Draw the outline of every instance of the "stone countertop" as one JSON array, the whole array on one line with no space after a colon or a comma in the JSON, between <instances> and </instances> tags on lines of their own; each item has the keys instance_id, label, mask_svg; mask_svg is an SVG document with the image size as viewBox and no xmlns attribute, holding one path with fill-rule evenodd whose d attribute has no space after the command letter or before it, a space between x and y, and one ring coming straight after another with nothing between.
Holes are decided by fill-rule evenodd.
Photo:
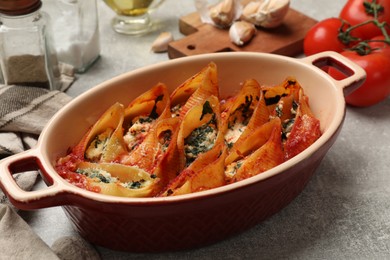
<instances>
[{"instance_id":1,"label":"stone countertop","mask_svg":"<svg viewBox=\"0 0 390 260\"><path fill-rule=\"evenodd\" d=\"M118 252L99 247L102 259L129 259L143 257L154 259L203 258L208 259L234 259L249 258L272 259L390 259L390 176L388 164L390 160L390 140L389 136L390 120L390 99L369 108L347 108L345 123L336 142L327 154L313 177L303 192L289 205L277 214L243 233L213 245L193 250L160 254L137 254ZM100 18L101 56L97 63L84 74L77 75L77 79L67 92L70 96L76 96L96 85L119 74L144 66L169 59L167 53L155 54L150 51L150 45L161 31L171 31L176 39L183 37L178 30L178 18L195 11L193 1L187 0L178 1L168 0L153 14L158 23L154 31L147 35L136 37L116 34L110 27L110 20L114 13L106 7L102 1L98 0L98 9ZM66 235L77 235L60 207L34 211L24 215L25 219L45 242L50 245L57 239ZM290 5L295 9L318 20L337 15L346 0L318 0L314 1L292 0Z\"/></svg>"}]
</instances>

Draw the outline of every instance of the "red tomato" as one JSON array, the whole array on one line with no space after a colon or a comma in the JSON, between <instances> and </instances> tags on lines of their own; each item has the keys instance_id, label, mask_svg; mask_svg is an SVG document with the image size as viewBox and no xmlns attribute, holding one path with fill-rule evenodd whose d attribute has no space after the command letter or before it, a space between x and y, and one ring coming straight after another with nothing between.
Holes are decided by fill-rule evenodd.
<instances>
[{"instance_id":1,"label":"red tomato","mask_svg":"<svg viewBox=\"0 0 390 260\"><path fill-rule=\"evenodd\" d=\"M349 43L343 43L338 37L341 30L344 31L350 26L339 18L333 18L328 18L319 22L310 29L305 36L303 45L304 52L307 56L324 51L331 51L340 52L357 42L352 42L352 38L361 38L359 34L353 31L350 34L351 39L346 39L350 41ZM343 37L348 38L348 35Z\"/></svg>"},{"instance_id":2,"label":"red tomato","mask_svg":"<svg viewBox=\"0 0 390 260\"><path fill-rule=\"evenodd\" d=\"M374 16L366 13L366 9L363 3L366 2L372 3L372 0L349 0L344 6L340 13L339 17L347 21L352 25L359 24L369 20L373 20ZM382 34L379 28L373 24L370 23L353 30L363 37L361 39L370 39L376 36ZM377 0L377 4L379 4L384 8L383 11L378 14L378 20L381 22L385 21L390 24L390 0Z\"/></svg>"},{"instance_id":3,"label":"red tomato","mask_svg":"<svg viewBox=\"0 0 390 260\"><path fill-rule=\"evenodd\" d=\"M377 51L380 51L388 54L389 56L390 54L390 45L382 41L386 40L384 39L386 38L383 35L377 36L371 39L374 42L370 42L369 44L373 49L377 49Z\"/></svg>"},{"instance_id":4,"label":"red tomato","mask_svg":"<svg viewBox=\"0 0 390 260\"><path fill-rule=\"evenodd\" d=\"M353 51L347 51L340 53L344 56L358 64L366 71L367 77L365 83L345 98L347 104L360 107L367 107L378 103L387 98L390 94L390 75L389 71L390 63L390 55L382 50L376 50L367 55L360 55ZM341 79L341 72L331 67L328 72L331 76L337 79Z\"/></svg>"},{"instance_id":5,"label":"red tomato","mask_svg":"<svg viewBox=\"0 0 390 260\"><path fill-rule=\"evenodd\" d=\"M337 18L329 18L319 22L310 29L307 33L304 39L304 52L307 56L318 53L324 51L333 51L340 52L344 50L347 46L342 43L338 38L339 29L342 25L341 19Z\"/></svg>"}]
</instances>

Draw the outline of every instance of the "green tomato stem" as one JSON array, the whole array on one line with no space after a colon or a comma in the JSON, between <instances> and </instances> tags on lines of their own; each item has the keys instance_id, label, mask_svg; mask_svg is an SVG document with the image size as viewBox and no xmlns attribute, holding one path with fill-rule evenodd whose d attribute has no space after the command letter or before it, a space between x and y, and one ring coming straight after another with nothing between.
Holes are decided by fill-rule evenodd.
<instances>
[{"instance_id":1,"label":"green tomato stem","mask_svg":"<svg viewBox=\"0 0 390 260\"><path fill-rule=\"evenodd\" d=\"M344 44L348 45L352 42L359 41L356 45L349 49L355 51L360 55L365 55L369 54L377 48L373 48L367 43L372 42L383 42L390 45L390 37L386 29L390 26L385 22L380 22L378 19L378 14L384 11L384 7L377 3L377 0L372 0L372 2L364 1L363 5L364 5L366 13L373 16L374 18L358 24L351 26L344 30L342 29L346 23L346 21L342 21L342 25L339 30L338 39ZM363 41L359 38L351 36L351 32L357 28L367 25L368 24L373 24L380 29L385 39L383 40L365 40Z\"/></svg>"}]
</instances>

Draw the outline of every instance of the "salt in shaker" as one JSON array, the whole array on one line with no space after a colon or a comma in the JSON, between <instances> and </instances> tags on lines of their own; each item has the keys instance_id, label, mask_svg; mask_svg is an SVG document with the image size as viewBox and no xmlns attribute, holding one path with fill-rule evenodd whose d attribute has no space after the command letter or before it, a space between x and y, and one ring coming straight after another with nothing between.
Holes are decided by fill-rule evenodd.
<instances>
[{"instance_id":1,"label":"salt in shaker","mask_svg":"<svg viewBox=\"0 0 390 260\"><path fill-rule=\"evenodd\" d=\"M52 17L56 17L52 24L53 26L55 47L59 61L68 64L72 65L77 73L83 73L99 58L100 54L99 31L98 22L97 5L96 0L47 0L42 2L44 3L44 9Z\"/></svg>"}]
</instances>

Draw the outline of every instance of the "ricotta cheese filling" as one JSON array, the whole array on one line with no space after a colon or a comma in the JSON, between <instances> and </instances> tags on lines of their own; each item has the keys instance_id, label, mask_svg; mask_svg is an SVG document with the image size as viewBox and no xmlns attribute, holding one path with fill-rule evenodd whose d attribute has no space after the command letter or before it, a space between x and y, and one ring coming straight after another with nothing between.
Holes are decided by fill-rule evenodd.
<instances>
[{"instance_id":1,"label":"ricotta cheese filling","mask_svg":"<svg viewBox=\"0 0 390 260\"><path fill-rule=\"evenodd\" d=\"M90 160L91 161L95 162L99 161L103 153L106 148L107 143L113 132L113 129L109 128L102 133L96 136L95 137L92 141L88 147L85 152L85 158Z\"/></svg>"},{"instance_id":2,"label":"ricotta cheese filling","mask_svg":"<svg viewBox=\"0 0 390 260\"><path fill-rule=\"evenodd\" d=\"M181 104L178 104L171 108L171 113L172 117L178 117L180 116L181 108L182 108Z\"/></svg>"},{"instance_id":3,"label":"ricotta cheese filling","mask_svg":"<svg viewBox=\"0 0 390 260\"><path fill-rule=\"evenodd\" d=\"M244 131L245 131L246 127L247 126L242 123L237 123L232 126L229 126L228 130L226 132L225 136L225 140L229 148L231 148L235 142L236 142Z\"/></svg>"},{"instance_id":4,"label":"ricotta cheese filling","mask_svg":"<svg viewBox=\"0 0 390 260\"><path fill-rule=\"evenodd\" d=\"M116 183L120 185L125 188L132 189L138 189L146 187L152 184L152 180L154 176L152 174L152 179L148 180L142 179L135 181L125 182L121 182L117 177L113 177L110 173L102 169L90 168L86 168L80 169L80 168L76 170L76 172L77 173L87 176L87 177L92 179L97 182L108 183Z\"/></svg>"},{"instance_id":5,"label":"ricotta cheese filling","mask_svg":"<svg viewBox=\"0 0 390 260\"><path fill-rule=\"evenodd\" d=\"M282 124L282 137L283 139L287 139L290 134L291 131L295 122L295 117L297 113L298 105L298 103L294 100L291 107L290 112L292 117L283 121ZM284 102L282 101L280 101L276 106L275 108L276 116L270 116L270 120L271 119L274 117L282 117L283 115Z\"/></svg>"},{"instance_id":6,"label":"ricotta cheese filling","mask_svg":"<svg viewBox=\"0 0 390 260\"><path fill-rule=\"evenodd\" d=\"M113 183L118 182L118 178L111 176L111 174L105 170L93 168L85 168L81 169L79 168L75 171L78 173L86 176L99 182L108 183Z\"/></svg>"},{"instance_id":7,"label":"ricotta cheese filling","mask_svg":"<svg viewBox=\"0 0 390 260\"><path fill-rule=\"evenodd\" d=\"M187 167L191 163L196 159L198 155L206 152L213 148L217 135L217 130L215 124L211 122L193 130L191 134L185 139L184 151L185 151L186 161Z\"/></svg>"},{"instance_id":8,"label":"ricotta cheese filling","mask_svg":"<svg viewBox=\"0 0 390 260\"><path fill-rule=\"evenodd\" d=\"M145 116L139 116L133 120L132 125L124 136L124 140L129 150L130 151L134 150L143 140L148 133L155 119Z\"/></svg>"},{"instance_id":9,"label":"ricotta cheese filling","mask_svg":"<svg viewBox=\"0 0 390 260\"><path fill-rule=\"evenodd\" d=\"M231 148L245 130L253 113L253 108L252 110L250 106L252 102L252 98L246 97L246 102L239 107L236 111L230 115L229 119L228 128L225 134L225 140L228 146L228 148Z\"/></svg>"},{"instance_id":10,"label":"ricotta cheese filling","mask_svg":"<svg viewBox=\"0 0 390 260\"><path fill-rule=\"evenodd\" d=\"M168 130L167 130L163 132L159 135L159 147L162 153L165 153L167 150L170 144L172 137L172 131Z\"/></svg>"},{"instance_id":11,"label":"ricotta cheese filling","mask_svg":"<svg viewBox=\"0 0 390 260\"><path fill-rule=\"evenodd\" d=\"M239 160L239 161L234 162L226 166L225 171L225 175L229 178L233 178L236 173L237 173L238 169L242 166L243 162L243 160Z\"/></svg>"}]
</instances>

